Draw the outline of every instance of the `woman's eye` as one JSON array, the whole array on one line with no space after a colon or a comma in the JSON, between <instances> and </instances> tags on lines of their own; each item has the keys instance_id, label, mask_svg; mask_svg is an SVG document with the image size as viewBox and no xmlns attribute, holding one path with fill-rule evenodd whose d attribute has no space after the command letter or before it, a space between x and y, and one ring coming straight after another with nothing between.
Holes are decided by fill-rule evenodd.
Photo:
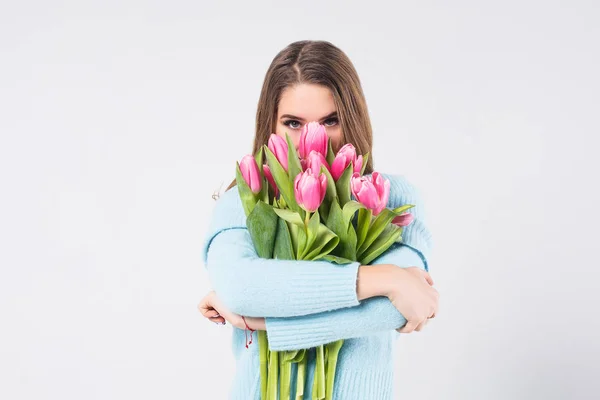
<instances>
[{"instance_id":1,"label":"woman's eye","mask_svg":"<svg viewBox=\"0 0 600 400\"><path fill-rule=\"evenodd\" d=\"M285 122L284 121L284 125L289 127L293 129L296 129L300 128L301 124L297 121L293 120L289 120ZM292 124L298 124L298 126L292 126Z\"/></svg>"},{"instance_id":2,"label":"woman's eye","mask_svg":"<svg viewBox=\"0 0 600 400\"><path fill-rule=\"evenodd\" d=\"M331 118L325 121L325 125L327 125L328 121L331 125L334 125L338 123L338 119L336 118Z\"/></svg>"}]
</instances>

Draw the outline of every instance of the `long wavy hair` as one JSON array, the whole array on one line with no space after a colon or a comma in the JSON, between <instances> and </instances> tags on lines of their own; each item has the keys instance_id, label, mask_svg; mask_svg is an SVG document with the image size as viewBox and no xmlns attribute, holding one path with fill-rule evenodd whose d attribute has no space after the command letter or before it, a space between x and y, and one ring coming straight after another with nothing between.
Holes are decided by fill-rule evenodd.
<instances>
[{"instance_id":1,"label":"long wavy hair","mask_svg":"<svg viewBox=\"0 0 600 400\"><path fill-rule=\"evenodd\" d=\"M275 133L278 109L282 93L286 88L305 83L325 86L331 90L337 111L342 135L340 147L347 143L352 143L359 154L370 153L364 174L373 173L373 155L372 150L373 140L372 129L366 101L358 75L351 61L343 51L327 41L302 40L291 43L277 54L271 63L266 73L258 103L254 141L252 154L257 154L261 147L267 144L271 133ZM236 185L235 178L226 190Z\"/></svg>"}]
</instances>

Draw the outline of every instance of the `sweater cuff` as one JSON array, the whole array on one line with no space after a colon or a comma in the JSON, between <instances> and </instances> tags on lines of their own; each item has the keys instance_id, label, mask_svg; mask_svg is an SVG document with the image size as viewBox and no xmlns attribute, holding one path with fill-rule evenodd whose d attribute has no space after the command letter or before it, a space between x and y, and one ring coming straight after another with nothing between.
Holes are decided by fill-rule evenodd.
<instances>
[{"instance_id":1,"label":"sweater cuff","mask_svg":"<svg viewBox=\"0 0 600 400\"><path fill-rule=\"evenodd\" d=\"M292 350L314 347L343 339L367 336L379 332L395 329L405 324L406 320L402 315L387 298L379 296L364 300L361 304L355 307L297 317L273 318L265 318L265 325L270 349L275 351Z\"/></svg>"},{"instance_id":2,"label":"sweater cuff","mask_svg":"<svg viewBox=\"0 0 600 400\"><path fill-rule=\"evenodd\" d=\"M341 265L334 265L325 261L317 261L323 263L322 267L304 268L301 264L294 274L286 273L284 264L281 268L281 276L277 279L282 285L291 286L287 296L295 309L300 310L312 310L309 314L316 312L326 311L343 308L352 307L360 304L357 291L358 270L361 264L357 262ZM268 278L273 279L273 274ZM296 315L302 315L299 311ZM290 282L285 284L286 279Z\"/></svg>"}]
</instances>

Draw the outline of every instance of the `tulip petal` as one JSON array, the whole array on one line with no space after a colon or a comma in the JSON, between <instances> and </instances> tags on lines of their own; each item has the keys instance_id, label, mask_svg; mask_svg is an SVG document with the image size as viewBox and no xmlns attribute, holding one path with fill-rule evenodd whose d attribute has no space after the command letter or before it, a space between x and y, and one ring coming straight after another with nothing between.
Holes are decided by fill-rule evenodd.
<instances>
[{"instance_id":1,"label":"tulip petal","mask_svg":"<svg viewBox=\"0 0 600 400\"><path fill-rule=\"evenodd\" d=\"M392 223L403 227L409 225L414 219L414 215L410 213L406 213L396 217L392 220Z\"/></svg>"}]
</instances>

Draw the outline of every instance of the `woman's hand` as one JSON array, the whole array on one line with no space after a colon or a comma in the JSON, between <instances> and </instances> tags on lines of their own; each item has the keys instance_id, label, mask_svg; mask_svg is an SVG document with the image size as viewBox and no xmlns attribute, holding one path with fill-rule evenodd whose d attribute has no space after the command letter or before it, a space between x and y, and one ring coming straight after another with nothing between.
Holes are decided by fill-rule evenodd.
<instances>
[{"instance_id":1,"label":"woman's hand","mask_svg":"<svg viewBox=\"0 0 600 400\"><path fill-rule=\"evenodd\" d=\"M402 315L406 318L407 322L403 327L396 329L399 333L408 333L422 330L429 318L434 318L438 308L439 298L439 294L437 290L433 288L433 281L429 273L417 267L400 268L396 267L393 270L393 284L387 295L390 300Z\"/></svg>"},{"instance_id":2,"label":"woman's hand","mask_svg":"<svg viewBox=\"0 0 600 400\"><path fill-rule=\"evenodd\" d=\"M238 329L247 329L242 316L234 313L227 308L219 299L215 291L211 291L198 303L198 308L204 317L213 322L225 325L226 321ZM245 317L246 322L251 330L266 330L265 325L264 318Z\"/></svg>"}]
</instances>

